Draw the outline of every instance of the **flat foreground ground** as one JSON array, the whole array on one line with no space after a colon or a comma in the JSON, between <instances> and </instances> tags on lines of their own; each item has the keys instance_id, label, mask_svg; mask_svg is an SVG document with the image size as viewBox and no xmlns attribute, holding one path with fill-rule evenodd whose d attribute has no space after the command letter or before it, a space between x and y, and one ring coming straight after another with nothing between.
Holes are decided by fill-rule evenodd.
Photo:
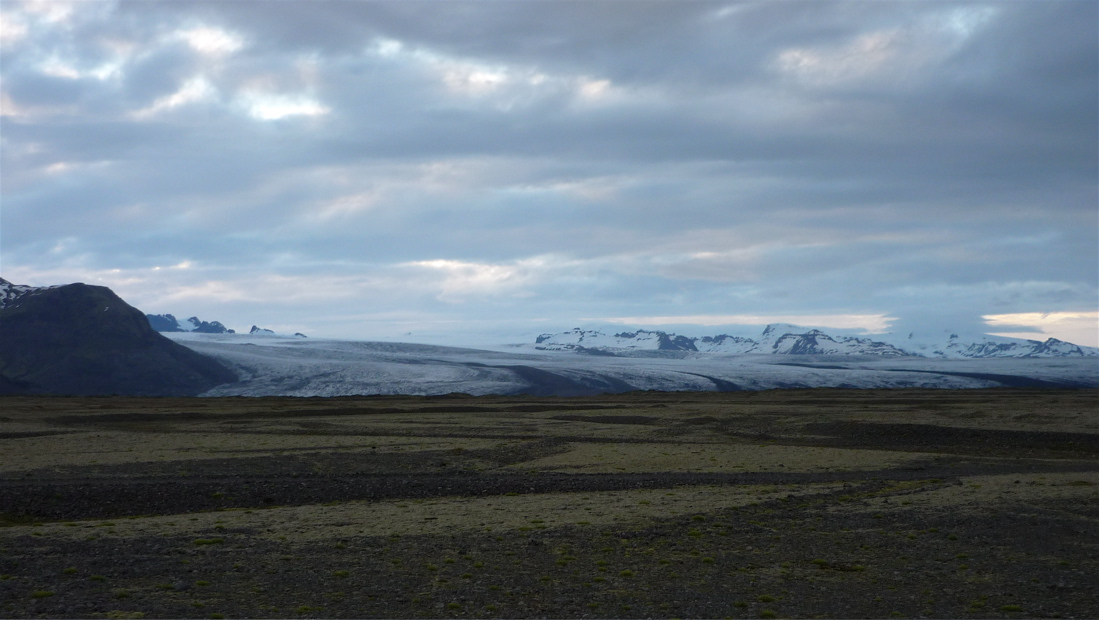
<instances>
[{"instance_id":1,"label":"flat foreground ground","mask_svg":"<svg viewBox=\"0 0 1099 620\"><path fill-rule=\"evenodd\" d=\"M420 397L163 399L13 397L0 399L0 617L564 617L1099 617L1099 392L1007 390L805 390L723 393L640 393L580 398L490 397Z\"/></svg>"}]
</instances>

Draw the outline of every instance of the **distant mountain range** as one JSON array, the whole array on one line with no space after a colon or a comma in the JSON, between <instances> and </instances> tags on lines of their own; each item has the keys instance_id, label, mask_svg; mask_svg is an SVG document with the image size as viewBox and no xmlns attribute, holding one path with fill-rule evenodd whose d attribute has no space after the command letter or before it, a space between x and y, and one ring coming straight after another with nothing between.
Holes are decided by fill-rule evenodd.
<instances>
[{"instance_id":1,"label":"distant mountain range","mask_svg":"<svg viewBox=\"0 0 1099 620\"><path fill-rule=\"evenodd\" d=\"M146 314L150 326L156 331L162 333L176 333L183 332L221 334L236 334L235 330L228 328L219 321L204 322L194 315L182 322L172 314ZM248 335L278 336L275 331L253 325ZM304 334L297 332L291 336L305 338Z\"/></svg>"},{"instance_id":2,"label":"distant mountain range","mask_svg":"<svg viewBox=\"0 0 1099 620\"><path fill-rule=\"evenodd\" d=\"M236 381L237 375L215 360L169 340L152 329L145 315L122 300L108 288L80 283L46 287L16 285L0 277L0 393L34 393L100 395L118 394L160 396L196 395L218 385Z\"/></svg>"},{"instance_id":3,"label":"distant mountain range","mask_svg":"<svg viewBox=\"0 0 1099 620\"><path fill-rule=\"evenodd\" d=\"M956 359L1078 357L1099 356L1099 349L1078 346L1052 338L1042 341L1017 339L983 335L967 338L954 334L945 335L940 339L918 337L912 333L901 339L892 338L879 340L863 337L831 335L823 331L785 324L771 324L766 327L757 339L726 335L690 337L658 331L640 330L609 335L598 331L576 329L554 334L544 334L536 338L535 348L539 350L566 351L598 355L628 355L646 351L677 351L730 354L812 355L868 355L884 357L911 356Z\"/></svg>"},{"instance_id":4,"label":"distant mountain range","mask_svg":"<svg viewBox=\"0 0 1099 620\"><path fill-rule=\"evenodd\" d=\"M126 303L106 287L78 284L44 287L21 286L0 279L0 394L46 394L183 396L188 395L265 395L332 396L351 394L514 394L571 395L638 390L740 390L819 387L1033 387L1092 388L1099 384L1099 350L1049 339L1044 342L988 336L961 337L947 332L937 339L916 336L854 337L785 324L768 325L757 338L726 335L691 337L658 331L641 330L611 334L579 329L539 336L533 343L493 351L410 344L315 340L283 336L254 325L248 334L236 334L221 323L192 317L182 322L172 315L147 315ZM563 355L561 351L588 355Z\"/></svg>"}]
</instances>

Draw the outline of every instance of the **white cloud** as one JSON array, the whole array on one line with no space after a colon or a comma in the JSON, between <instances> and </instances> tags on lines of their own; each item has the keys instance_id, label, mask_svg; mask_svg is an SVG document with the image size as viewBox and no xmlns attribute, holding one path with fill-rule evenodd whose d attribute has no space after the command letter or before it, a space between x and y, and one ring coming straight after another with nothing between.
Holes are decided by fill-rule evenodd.
<instances>
[{"instance_id":1,"label":"white cloud","mask_svg":"<svg viewBox=\"0 0 1099 620\"><path fill-rule=\"evenodd\" d=\"M50 163L41 168L40 171L44 175L57 176L68 174L80 171L101 171L115 162L106 159L102 161L88 161L84 162L76 161L58 161Z\"/></svg>"},{"instance_id":2,"label":"white cloud","mask_svg":"<svg viewBox=\"0 0 1099 620\"><path fill-rule=\"evenodd\" d=\"M327 115L331 109L307 95L286 95L253 92L244 94L241 98L242 104L249 116L257 120L268 121L280 120L288 117L299 116L313 117Z\"/></svg>"},{"instance_id":3,"label":"white cloud","mask_svg":"<svg viewBox=\"0 0 1099 620\"><path fill-rule=\"evenodd\" d=\"M837 47L791 48L778 54L777 63L780 70L808 84L827 85L861 79L884 70L898 53L898 42L901 36L897 30L885 30L862 35L845 45Z\"/></svg>"},{"instance_id":4,"label":"white cloud","mask_svg":"<svg viewBox=\"0 0 1099 620\"><path fill-rule=\"evenodd\" d=\"M949 9L937 16L942 28L952 34L963 39L968 37L991 21L998 12L996 8L991 6L963 6Z\"/></svg>"},{"instance_id":5,"label":"white cloud","mask_svg":"<svg viewBox=\"0 0 1099 620\"><path fill-rule=\"evenodd\" d=\"M82 69L54 55L39 64L38 68L43 73L49 76L75 80L87 78L92 78L103 81L121 75L123 63L118 60L101 64L89 69Z\"/></svg>"},{"instance_id":6,"label":"white cloud","mask_svg":"<svg viewBox=\"0 0 1099 620\"><path fill-rule=\"evenodd\" d=\"M611 106L645 102L652 103L662 98L657 91L643 92L636 90L627 90L616 85L611 79L582 76L566 80L568 87L575 95L575 102L581 106Z\"/></svg>"},{"instance_id":7,"label":"white cloud","mask_svg":"<svg viewBox=\"0 0 1099 620\"><path fill-rule=\"evenodd\" d=\"M335 218L345 217L370 210L379 205L381 201L381 194L377 191L365 191L356 193L343 195L317 203L314 207L309 210L306 215L307 219L317 221L326 221Z\"/></svg>"},{"instance_id":8,"label":"white cloud","mask_svg":"<svg viewBox=\"0 0 1099 620\"><path fill-rule=\"evenodd\" d=\"M216 56L220 56L230 54L239 50L244 46L244 40L240 35L224 30L212 27L203 26L177 32L177 36L187 42L192 48L201 53Z\"/></svg>"},{"instance_id":9,"label":"white cloud","mask_svg":"<svg viewBox=\"0 0 1099 620\"><path fill-rule=\"evenodd\" d=\"M448 303L460 303L472 298L498 295L513 292L529 279L529 275L523 267L533 266L529 262L524 265L516 264L494 264L455 260L436 259L405 263L404 266L423 269L433 274L434 285L440 292L437 298Z\"/></svg>"},{"instance_id":10,"label":"white cloud","mask_svg":"<svg viewBox=\"0 0 1099 620\"><path fill-rule=\"evenodd\" d=\"M35 115L43 113L41 109L17 104L7 91L0 91L0 117L19 118L29 118Z\"/></svg>"},{"instance_id":11,"label":"white cloud","mask_svg":"<svg viewBox=\"0 0 1099 620\"><path fill-rule=\"evenodd\" d=\"M604 80L581 80L579 86L579 92L581 96L586 99L598 99L606 96L611 89L611 84L610 80L602 79Z\"/></svg>"},{"instance_id":12,"label":"white cloud","mask_svg":"<svg viewBox=\"0 0 1099 620\"><path fill-rule=\"evenodd\" d=\"M748 282L757 281L760 277L759 269L767 251L774 248L774 243L757 245L749 244L732 250L704 251L691 252L685 255L674 254L653 257L657 268L662 275L673 278L694 278L719 282Z\"/></svg>"},{"instance_id":13,"label":"white cloud","mask_svg":"<svg viewBox=\"0 0 1099 620\"><path fill-rule=\"evenodd\" d=\"M895 82L924 67L945 59L997 16L998 8L989 6L959 6L931 13L923 18L906 22L896 27L875 30L861 34L844 43L788 48L779 52L775 58L775 65L779 71L807 86L824 87L871 80L890 80Z\"/></svg>"},{"instance_id":14,"label":"white cloud","mask_svg":"<svg viewBox=\"0 0 1099 620\"><path fill-rule=\"evenodd\" d=\"M520 105L532 103L540 98L566 93L578 103L588 105L607 105L626 101L626 93L607 78L573 74L565 72L549 73L536 66L520 64L491 63L439 53L425 47L411 48L396 40L379 39L368 51L393 62L404 62L423 70L444 86L446 92L454 97L488 102L500 110L509 111Z\"/></svg>"},{"instance_id":15,"label":"white cloud","mask_svg":"<svg viewBox=\"0 0 1099 620\"><path fill-rule=\"evenodd\" d=\"M249 269L235 270L187 259L171 265L156 265L144 267L110 268L91 268L83 257L71 258L65 265L46 269L12 266L6 266L4 277L16 283L43 286L76 282L107 286L128 302L143 310L157 308L170 312L181 310L180 306L245 303L267 305L304 306L307 315L316 311L316 302L353 298L370 291L385 290L387 282L372 276L285 275ZM58 243L57 251L77 244L76 239L65 239Z\"/></svg>"},{"instance_id":16,"label":"white cloud","mask_svg":"<svg viewBox=\"0 0 1099 620\"><path fill-rule=\"evenodd\" d=\"M56 24L69 21L74 13L77 6L84 4L76 0L25 0L21 6L26 13L34 15L46 22L52 24Z\"/></svg>"},{"instance_id":17,"label":"white cloud","mask_svg":"<svg viewBox=\"0 0 1099 620\"><path fill-rule=\"evenodd\" d=\"M391 57L400 54L405 47L401 41L393 39L382 38L375 41L370 51L384 57Z\"/></svg>"},{"instance_id":18,"label":"white cloud","mask_svg":"<svg viewBox=\"0 0 1099 620\"><path fill-rule=\"evenodd\" d=\"M26 38L28 31L27 25L21 16L13 12L4 11L0 16L0 47L5 47L17 44Z\"/></svg>"},{"instance_id":19,"label":"white cloud","mask_svg":"<svg viewBox=\"0 0 1099 620\"><path fill-rule=\"evenodd\" d=\"M469 95L478 95L490 92L508 83L510 79L506 72L485 67L460 63L448 63L449 65L442 69L442 80L452 92Z\"/></svg>"},{"instance_id":20,"label":"white cloud","mask_svg":"<svg viewBox=\"0 0 1099 620\"><path fill-rule=\"evenodd\" d=\"M502 64L490 64L441 54L425 47L415 48L407 47L402 42L391 39L378 39L368 51L391 62L402 63L420 70L424 70L435 79L442 83L449 92L456 95L479 97L493 92L522 80L524 76L523 72Z\"/></svg>"},{"instance_id":21,"label":"white cloud","mask_svg":"<svg viewBox=\"0 0 1099 620\"><path fill-rule=\"evenodd\" d=\"M588 202L608 202L619 197L624 187L628 186L633 179L627 176L592 176L587 178L538 180L535 182L504 186L496 191L505 194L523 196L547 196L558 195L568 198L577 199Z\"/></svg>"},{"instance_id":22,"label":"white cloud","mask_svg":"<svg viewBox=\"0 0 1099 620\"><path fill-rule=\"evenodd\" d=\"M162 112L192 103L196 103L214 98L218 92L202 75L186 81L176 92L157 99L147 107L132 113L133 118L141 120L146 119Z\"/></svg>"}]
</instances>

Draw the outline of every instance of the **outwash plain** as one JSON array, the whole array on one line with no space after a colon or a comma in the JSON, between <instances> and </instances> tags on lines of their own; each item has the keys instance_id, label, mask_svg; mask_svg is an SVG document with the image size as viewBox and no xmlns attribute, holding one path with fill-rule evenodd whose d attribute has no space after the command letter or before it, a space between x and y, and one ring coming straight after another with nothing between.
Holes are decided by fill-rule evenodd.
<instances>
[{"instance_id":1,"label":"outwash plain","mask_svg":"<svg viewBox=\"0 0 1099 620\"><path fill-rule=\"evenodd\" d=\"M644 392L572 398L529 397L163 398L6 397L0 400L0 617L158 618L163 617L609 618L658 617L988 618L1099 617L1099 390L863 390L817 389L752 392Z\"/></svg>"}]
</instances>

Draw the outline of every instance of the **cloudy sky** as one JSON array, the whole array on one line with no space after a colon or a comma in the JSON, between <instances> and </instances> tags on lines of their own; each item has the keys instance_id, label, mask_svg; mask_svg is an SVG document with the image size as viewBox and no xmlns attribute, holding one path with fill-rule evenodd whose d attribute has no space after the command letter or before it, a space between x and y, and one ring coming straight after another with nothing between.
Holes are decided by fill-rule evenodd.
<instances>
[{"instance_id":1,"label":"cloudy sky","mask_svg":"<svg viewBox=\"0 0 1099 620\"><path fill-rule=\"evenodd\" d=\"M333 337L451 341L492 332L532 335L579 326L649 327L701 336L778 321L873 332L921 329L976 330L1099 345L1099 4L1092 0L989 2L417 1L4 1L0 8L2 183L0 275L17 283L44 285L78 281L107 285L142 310Z\"/></svg>"}]
</instances>

